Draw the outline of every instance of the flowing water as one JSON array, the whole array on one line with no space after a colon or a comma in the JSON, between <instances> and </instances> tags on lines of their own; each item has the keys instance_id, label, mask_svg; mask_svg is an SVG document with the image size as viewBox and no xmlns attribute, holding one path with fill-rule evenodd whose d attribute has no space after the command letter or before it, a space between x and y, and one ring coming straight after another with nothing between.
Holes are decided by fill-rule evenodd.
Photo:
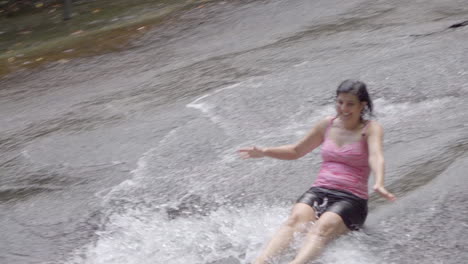
<instances>
[{"instance_id":1,"label":"flowing water","mask_svg":"<svg viewBox=\"0 0 468 264\"><path fill-rule=\"evenodd\" d=\"M341 81L350 77L367 82L375 104L376 118L385 128L386 186L399 197L392 205L371 194L369 217L363 230L345 236L332 243L320 259L320 263L466 263L468 256L468 193L468 182L464 178L468 169L468 44L468 28L445 29L468 18L467 1L405 1L273 0L268 1L233 1L217 2L183 13L175 20L153 29L126 51L72 61L66 64L52 64L40 70L23 72L1 81L0 174L0 263L116 263L199 263L204 264L249 263L286 218L294 200L308 188L316 176L320 163L318 149L298 161L282 161L270 159L240 160L235 152L238 148L251 145L270 146L296 142L322 117L333 114L334 90ZM301 236L277 263L287 263L300 245Z\"/></svg>"}]
</instances>

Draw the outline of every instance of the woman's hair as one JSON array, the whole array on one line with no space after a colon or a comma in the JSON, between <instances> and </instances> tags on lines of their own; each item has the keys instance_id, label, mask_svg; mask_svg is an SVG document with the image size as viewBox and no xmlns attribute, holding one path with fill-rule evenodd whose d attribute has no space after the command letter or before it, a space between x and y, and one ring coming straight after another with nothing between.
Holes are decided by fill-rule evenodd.
<instances>
[{"instance_id":1,"label":"woman's hair","mask_svg":"<svg viewBox=\"0 0 468 264\"><path fill-rule=\"evenodd\" d=\"M364 117L366 114L370 116L373 116L373 104L366 87L365 83L360 81L348 79L348 80L343 81L338 87L336 91L336 96L337 96L342 93L347 93L355 95L358 98L360 102L367 102L367 104L365 108L361 114L361 117Z\"/></svg>"}]
</instances>

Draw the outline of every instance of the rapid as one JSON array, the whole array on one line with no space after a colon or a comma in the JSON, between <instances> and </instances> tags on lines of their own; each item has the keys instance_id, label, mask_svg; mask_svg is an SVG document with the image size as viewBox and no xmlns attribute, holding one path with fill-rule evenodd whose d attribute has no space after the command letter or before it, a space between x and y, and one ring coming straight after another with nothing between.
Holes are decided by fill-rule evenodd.
<instances>
[{"instance_id":1,"label":"rapid","mask_svg":"<svg viewBox=\"0 0 468 264\"><path fill-rule=\"evenodd\" d=\"M319 149L296 161L284 161L269 159L241 160L236 152L239 148L253 145L270 146L297 142L320 118L334 114L334 90L343 79L353 78L366 82L375 104L376 118L385 130L386 185L399 199L391 204L372 194L368 219L363 230L346 235L333 243L318 261L339 264L370 263L465 263L468 258L468 182L465 178L468 166L468 27L447 28L468 18L468 5L462 0L399 1L273 0L269 1L218 1L180 14L177 19L154 28L123 51L87 58L75 59L66 64L51 64L44 68L22 72L0 81L0 229L0 263L132 264L159 263L227 264L249 263L286 218L293 203L314 181L320 164ZM299 235L291 249L276 263L287 263L301 243Z\"/></svg>"}]
</instances>

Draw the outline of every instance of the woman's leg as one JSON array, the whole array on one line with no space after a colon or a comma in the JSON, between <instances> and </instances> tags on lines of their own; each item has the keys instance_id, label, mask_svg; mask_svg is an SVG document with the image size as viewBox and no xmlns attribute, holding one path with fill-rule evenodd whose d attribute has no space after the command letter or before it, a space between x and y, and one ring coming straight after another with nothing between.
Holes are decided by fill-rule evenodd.
<instances>
[{"instance_id":1,"label":"woman's leg","mask_svg":"<svg viewBox=\"0 0 468 264\"><path fill-rule=\"evenodd\" d=\"M347 227L344 223L342 219L338 214L331 212L325 212L316 222L314 226L310 230L305 241L303 247L299 251L295 258L290 264L302 264L306 263L311 260L316 258L322 251L328 243L335 238L349 231Z\"/></svg>"},{"instance_id":2,"label":"woman's leg","mask_svg":"<svg viewBox=\"0 0 468 264\"><path fill-rule=\"evenodd\" d=\"M256 264L260 264L267 263L268 260L274 256L277 255L289 245L293 237L294 233L299 232L304 232L306 228L307 223L317 220L314 209L307 204L301 203L296 203L293 208L289 217L285 223L284 223L271 240L261 254L254 262Z\"/></svg>"}]
</instances>

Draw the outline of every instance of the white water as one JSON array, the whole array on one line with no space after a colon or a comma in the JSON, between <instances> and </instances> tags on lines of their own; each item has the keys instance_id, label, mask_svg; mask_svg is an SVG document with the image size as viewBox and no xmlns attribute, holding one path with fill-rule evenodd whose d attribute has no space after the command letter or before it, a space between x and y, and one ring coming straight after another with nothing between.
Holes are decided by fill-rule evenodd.
<instances>
[{"instance_id":1,"label":"white water","mask_svg":"<svg viewBox=\"0 0 468 264\"><path fill-rule=\"evenodd\" d=\"M6 114L0 142L9 147L2 170L2 224L5 240L0 257L12 263L91 263L192 263L209 264L248 263L261 249L287 215L294 200L311 185L320 164L319 151L314 152L298 161L288 162L269 159L241 161L235 151L241 147L254 145L269 146L296 142L322 117L333 114L334 89L345 78L358 78L368 83L379 121L385 129L386 184L400 199L393 205L371 198L372 210L364 231L343 237L327 250L320 263L384 263L413 264L415 259L422 263L460 264L466 262L466 214L466 161L468 120L465 29L451 30L425 37L414 37L410 35L440 30L467 14L460 1L425 1L425 5L404 1L278 1L235 1L206 6L188 14L188 19L148 33L143 46L124 52L90 59L28 75L26 79L9 81L1 107ZM277 263L287 263L300 243L299 236L292 249Z\"/></svg>"},{"instance_id":2,"label":"white water","mask_svg":"<svg viewBox=\"0 0 468 264\"><path fill-rule=\"evenodd\" d=\"M222 186L233 184L231 177L240 171L234 168L244 167L257 168L248 174L237 178L237 182L248 181L256 177L262 177L271 169L280 169L286 164L273 160L262 160L240 163L234 151L237 147L257 141L282 140L281 137L300 137L318 117L333 114L333 106L327 105L315 109L311 116L305 107L279 128L268 127L252 141L244 142L234 145L227 145L228 149L219 152L215 159L207 163L200 163L193 167L177 167L177 158L172 156L166 157L166 151L177 147L186 130L191 130L191 123L171 131L156 146L148 151L139 159L136 169L132 171L133 177L113 189L102 197L105 217L100 230L96 232L96 240L83 248L78 249L68 263L102 264L107 263L219 263L230 261L237 263L249 263L282 222L286 219L291 206L290 202L276 203L266 202L261 199L262 193L249 193L243 199L247 201L256 196L252 201L242 205L236 205L226 201L222 191L214 191ZM380 122L385 126L398 130L399 124L407 125L406 129L414 129L407 121L426 116L426 120L418 120L414 122L431 120L441 110L459 109L464 100L449 97L429 101L393 103L381 98L374 100ZM245 132L237 129L243 125L231 117L228 113L232 106L237 104L249 86L238 84L236 89L223 88L199 98L186 106L201 110L201 119L208 118L213 125L221 127L232 135ZM322 258L325 263L383 263L385 260L375 255L375 251L366 250L372 240L365 233L359 232L344 237L332 245ZM183 211L184 201L192 202L193 196L203 199L200 204L197 200L187 213ZM300 244L300 237L289 253L281 260L286 260ZM167 212L172 209L177 210L182 208L182 213L172 216ZM210 199L215 206L209 204L207 209L203 203L204 199ZM390 175L389 182L396 181L401 175ZM455 113L446 120L448 124L457 117ZM307 117L302 124L296 121L299 117ZM406 135L417 138L411 131L407 130ZM191 131L192 136L197 136L197 131ZM164 192L165 188L171 188L169 192ZM261 89L262 85L257 85L256 89ZM391 228L385 232L395 232ZM222 177L226 173L231 176Z\"/></svg>"}]
</instances>

